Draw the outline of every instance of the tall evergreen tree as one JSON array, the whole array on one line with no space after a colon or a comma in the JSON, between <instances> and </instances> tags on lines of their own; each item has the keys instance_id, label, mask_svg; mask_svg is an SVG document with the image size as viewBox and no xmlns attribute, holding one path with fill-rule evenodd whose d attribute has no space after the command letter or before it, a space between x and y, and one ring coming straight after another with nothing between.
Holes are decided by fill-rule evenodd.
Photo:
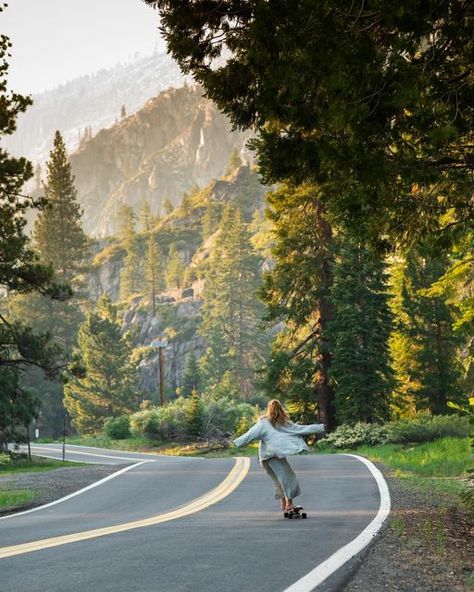
<instances>
[{"instance_id":1,"label":"tall evergreen tree","mask_svg":"<svg viewBox=\"0 0 474 592\"><path fill-rule=\"evenodd\" d=\"M168 261L166 273L166 279L168 287L172 289L175 288L181 288L183 283L184 271L184 266L180 255L176 245L173 242L170 246L168 257Z\"/></svg>"},{"instance_id":2,"label":"tall evergreen tree","mask_svg":"<svg viewBox=\"0 0 474 592\"><path fill-rule=\"evenodd\" d=\"M269 196L268 215L273 225L273 234L276 240L273 250L275 265L272 271L265 276L264 293L271 320L285 322L286 329L278 338L268 370L267 388L284 396L289 393L307 422L317 403L318 420L326 425L328 430L335 428L334 390L330 376L331 360L328 331L333 314L330 292L333 280L333 262L334 256L333 231L328 219L319 189L311 185L283 186ZM311 400L308 392L310 388L313 394Z\"/></svg>"},{"instance_id":3,"label":"tall evergreen tree","mask_svg":"<svg viewBox=\"0 0 474 592\"><path fill-rule=\"evenodd\" d=\"M85 374L81 377L74 378L65 385L65 405L73 420L74 427L81 433L96 433L102 429L105 419L135 410L138 408L139 397L135 387L137 379L136 369L130 362L132 347L127 338L121 335L121 327L117 318L117 310L107 295L103 295L98 302L97 309L89 313L80 328L78 337L79 351Z\"/></svg>"},{"instance_id":4,"label":"tall evergreen tree","mask_svg":"<svg viewBox=\"0 0 474 592\"><path fill-rule=\"evenodd\" d=\"M260 261L258 256L253 252L247 226L242 220L240 212L229 205L225 210L215 245L210 255L204 294L203 319L200 331L207 341L207 348L201 360L201 365L207 385L212 387L218 385L226 371L230 372L242 396L248 396L252 393L255 371L263 361L264 339L260 325L264 309L256 294L260 286Z\"/></svg>"},{"instance_id":5,"label":"tall evergreen tree","mask_svg":"<svg viewBox=\"0 0 474 592\"><path fill-rule=\"evenodd\" d=\"M165 215L169 215L170 214L174 211L174 207L170 199L166 198L163 202L163 208Z\"/></svg>"},{"instance_id":6,"label":"tall evergreen tree","mask_svg":"<svg viewBox=\"0 0 474 592\"><path fill-rule=\"evenodd\" d=\"M143 292L144 288L144 282L142 266L142 260L138 238L135 229L135 217L132 208L127 205L123 205L119 213L119 236L122 238L126 253L120 275L120 298L125 300L134 295Z\"/></svg>"},{"instance_id":7,"label":"tall evergreen tree","mask_svg":"<svg viewBox=\"0 0 474 592\"><path fill-rule=\"evenodd\" d=\"M143 232L149 232L152 228L154 222L150 207L149 201L145 199L142 204L140 211L140 230Z\"/></svg>"},{"instance_id":8,"label":"tall evergreen tree","mask_svg":"<svg viewBox=\"0 0 474 592\"><path fill-rule=\"evenodd\" d=\"M452 312L447 304L443 295L431 295L429 291L433 283L440 279L448 268L447 256L440 254L429 242L414 248L407 253L404 273L398 295L398 310L399 320L397 332L404 337L403 350L392 348L396 366L401 374L400 381L405 388L405 396L411 397L417 410L428 410L434 414L442 414L449 411L448 401L458 402L462 400L461 379L462 374L459 356L460 352L461 339L453 330L454 321Z\"/></svg>"},{"instance_id":9,"label":"tall evergreen tree","mask_svg":"<svg viewBox=\"0 0 474 592\"><path fill-rule=\"evenodd\" d=\"M65 147L60 133L56 132L54 143L47 166L47 181L45 186L46 206L36 219L33 233L35 245L42 261L53 266L59 279L70 282L75 289L73 298L66 301L52 300L40 294L24 294L9 298L9 309L12 317L19 320L29 318L31 326L38 332L49 333L58 347L62 349L62 362L65 366L70 358L75 345L78 327L82 319L80 304L80 289L83 283L79 278L84 266L84 259L88 252L88 241L81 227L81 210L77 202L77 196ZM53 382L43 377L35 370L30 370L25 377L25 383L32 392L42 392L42 409L38 424L43 434L56 436L61 429L64 412L63 399L63 385L59 382Z\"/></svg>"},{"instance_id":10,"label":"tall evergreen tree","mask_svg":"<svg viewBox=\"0 0 474 592\"><path fill-rule=\"evenodd\" d=\"M186 408L186 421L187 425L188 435L196 437L200 437L203 425L203 419L202 404L199 396L196 390L192 390L188 404Z\"/></svg>"},{"instance_id":11,"label":"tall evergreen tree","mask_svg":"<svg viewBox=\"0 0 474 592\"><path fill-rule=\"evenodd\" d=\"M54 268L59 279L70 281L75 277L80 270L84 259L87 254L88 242L81 225L82 212L77 200L77 192L74 186L74 181L64 142L59 131L56 131L53 146L46 166L47 172L47 180L44 188L48 205L40 214L35 222L33 234L35 245L43 261Z\"/></svg>"},{"instance_id":12,"label":"tall evergreen tree","mask_svg":"<svg viewBox=\"0 0 474 592\"><path fill-rule=\"evenodd\" d=\"M151 233L147 245L145 264L145 282L147 293L152 306L153 314L156 314L156 301L158 293L162 291L165 287L164 268L162 255L155 238Z\"/></svg>"},{"instance_id":13,"label":"tall evergreen tree","mask_svg":"<svg viewBox=\"0 0 474 592\"><path fill-rule=\"evenodd\" d=\"M35 292L57 298L66 298L70 293L68 289L54 283L52 269L41 264L25 233L26 215L31 209L44 207L43 200L22 197L23 184L32 177L32 165L24 158L12 158L4 148L0 147L0 285L10 296ZM52 375L57 369L57 348L51 345L48 336L36 333L27 325L29 316L23 316L21 320L13 320L5 310L5 295L0 298L0 449L5 448L7 443L15 439L14 434L18 426L24 427L37 412L39 401L24 387L23 378L25 369L38 366ZM24 112L31 103L31 99L9 91L7 84L8 64L7 60L11 44L7 36L1 35L0 40L0 137L15 133L17 115ZM2 3L0 13L5 8Z\"/></svg>"},{"instance_id":14,"label":"tall evergreen tree","mask_svg":"<svg viewBox=\"0 0 474 592\"><path fill-rule=\"evenodd\" d=\"M233 173L242 165L242 161L239 155L239 154L238 150L234 147L231 153L224 176L227 177L231 175Z\"/></svg>"},{"instance_id":15,"label":"tall evergreen tree","mask_svg":"<svg viewBox=\"0 0 474 592\"><path fill-rule=\"evenodd\" d=\"M187 358L185 369L183 375L182 396L187 397L191 396L193 391L199 392L201 387L201 381L199 364L193 351Z\"/></svg>"},{"instance_id":16,"label":"tall evergreen tree","mask_svg":"<svg viewBox=\"0 0 474 592\"><path fill-rule=\"evenodd\" d=\"M329 337L332 356L331 375L335 385L335 403L338 423L374 422L387 420L390 414L389 399L393 386L393 375L390 364L389 341L392 319L391 312L388 305L386 265L379 255L372 252L363 245L343 236L340 240L340 245L334 269L334 282L330 292L334 310L334 316L329 326Z\"/></svg>"}]
</instances>

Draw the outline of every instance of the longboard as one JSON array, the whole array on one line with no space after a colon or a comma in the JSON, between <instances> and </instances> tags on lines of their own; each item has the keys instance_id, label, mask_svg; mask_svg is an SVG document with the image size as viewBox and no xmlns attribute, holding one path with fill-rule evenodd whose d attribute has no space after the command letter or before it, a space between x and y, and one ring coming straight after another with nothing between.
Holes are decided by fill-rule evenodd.
<instances>
[{"instance_id":1,"label":"longboard","mask_svg":"<svg viewBox=\"0 0 474 592\"><path fill-rule=\"evenodd\" d=\"M301 512L304 508L301 506L295 506L294 508L289 511L285 511L284 513L284 517L289 519L300 518L304 519L308 518L306 512Z\"/></svg>"}]
</instances>

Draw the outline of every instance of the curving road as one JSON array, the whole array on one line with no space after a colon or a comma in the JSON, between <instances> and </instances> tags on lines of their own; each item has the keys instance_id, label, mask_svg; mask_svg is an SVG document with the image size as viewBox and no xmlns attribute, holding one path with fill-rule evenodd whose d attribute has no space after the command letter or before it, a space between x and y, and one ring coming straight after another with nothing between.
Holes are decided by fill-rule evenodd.
<instances>
[{"instance_id":1,"label":"curving road","mask_svg":"<svg viewBox=\"0 0 474 592\"><path fill-rule=\"evenodd\" d=\"M131 464L114 477L56 504L0 520L0 590L9 592L40 591L82 592L86 589L109 592L307 592L319 584L316 590L340 590L350 562L330 576L332 570L354 555L354 540L364 545L388 513L389 500L369 465L350 455L306 455L290 459L303 485L301 500L308 513L308 520L284 520L272 495L272 484L254 459L204 459L153 455L68 446L67 459L101 463ZM61 458L61 447L55 445L33 447L33 453Z\"/></svg>"}]
</instances>

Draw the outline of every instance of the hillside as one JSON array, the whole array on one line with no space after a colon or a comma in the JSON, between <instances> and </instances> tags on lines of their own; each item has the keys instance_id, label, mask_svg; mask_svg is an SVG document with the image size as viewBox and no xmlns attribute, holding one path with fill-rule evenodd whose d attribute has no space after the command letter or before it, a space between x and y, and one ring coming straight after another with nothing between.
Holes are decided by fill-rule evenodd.
<instances>
[{"instance_id":1,"label":"hillside","mask_svg":"<svg viewBox=\"0 0 474 592\"><path fill-rule=\"evenodd\" d=\"M87 127L91 127L93 135L99 130L112 124L119 118L122 104L130 114L142 107L146 100L167 88L181 86L185 80L176 64L168 55L156 53L151 56L145 57L108 69L102 69L94 74L80 77L58 87L32 97L34 102L27 112L19 116L17 130L14 135L4 139L6 147L14 155L27 157L35 162L43 163L47 158L55 130L60 128L70 152L79 146L79 138Z\"/></svg>"},{"instance_id":2,"label":"hillside","mask_svg":"<svg viewBox=\"0 0 474 592\"><path fill-rule=\"evenodd\" d=\"M231 131L229 122L217 109L213 103L203 97L200 88L184 86L178 89L170 89L147 101L144 107L134 114L122 119L108 129L104 129L80 147L70 158L75 177L80 201L84 208L84 227L88 233L101 237L113 234L115 215L121 204L126 203L137 209L145 199L150 202L152 213L162 213L163 200L168 199L174 204L178 203L183 193L195 185L204 186L213 178L218 178L223 174L233 148L239 151L245 161L251 158L244 148L248 135Z\"/></svg>"},{"instance_id":3,"label":"hillside","mask_svg":"<svg viewBox=\"0 0 474 592\"><path fill-rule=\"evenodd\" d=\"M241 210L245 219L252 222L251 228L255 250L264 258L268 255L267 245L261 237L266 236L262 212L266 188L259 183L258 175L247 166L242 166L227 177L213 181L193 196L185 209L182 204L163 220L151 231L162 252L167 255L171 244L177 245L185 267L184 286L180 289L165 290L159 296L156 316L152 311L149 299L145 293L136 295L128 302L121 302L124 318L124 331L130 332L134 337L136 348L147 346L155 339L165 335L169 341L169 347L166 352L165 381L172 393L180 385L188 356L192 353L200 357L204 344L197 332L200 321L200 310L203 303L203 283L201 270L215 241L216 233L203 240L203 221L209 206L214 210L216 227L227 204L232 204ZM103 291L108 293L114 301L119 302L120 276L126 251L122 242L115 238L99 241L99 247L93 261L89 287L90 296L95 301ZM152 358L150 364L141 369L141 385L146 390L156 394L157 359ZM149 233L140 233L138 237L143 261Z\"/></svg>"}]
</instances>

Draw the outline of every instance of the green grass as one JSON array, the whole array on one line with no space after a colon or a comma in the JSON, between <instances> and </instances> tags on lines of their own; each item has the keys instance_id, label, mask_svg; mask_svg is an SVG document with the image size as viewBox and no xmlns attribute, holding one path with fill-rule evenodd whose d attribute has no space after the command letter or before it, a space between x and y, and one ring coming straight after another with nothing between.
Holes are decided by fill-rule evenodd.
<instances>
[{"instance_id":1,"label":"green grass","mask_svg":"<svg viewBox=\"0 0 474 592\"><path fill-rule=\"evenodd\" d=\"M466 475L468 469L474 467L474 458L468 438L443 438L432 442L413 446L408 446L397 444L390 444L371 447L361 447L356 450L357 453L368 458L373 461L382 463L395 470L396 477L407 480L413 485L426 489L434 489L449 494L458 494L466 488L463 479Z\"/></svg>"},{"instance_id":2,"label":"green grass","mask_svg":"<svg viewBox=\"0 0 474 592\"><path fill-rule=\"evenodd\" d=\"M41 458L33 456L31 462L26 458L20 458L12 460L9 464L0 464L0 477L13 475L18 473L35 472L44 472L53 470L59 468L84 466L84 463L71 462L67 461L63 462L59 460Z\"/></svg>"},{"instance_id":3,"label":"green grass","mask_svg":"<svg viewBox=\"0 0 474 592\"><path fill-rule=\"evenodd\" d=\"M5 490L0 490L0 509L2 510L13 509L21 507L25 505L37 497L38 492L31 490L11 490L7 489Z\"/></svg>"}]
</instances>

